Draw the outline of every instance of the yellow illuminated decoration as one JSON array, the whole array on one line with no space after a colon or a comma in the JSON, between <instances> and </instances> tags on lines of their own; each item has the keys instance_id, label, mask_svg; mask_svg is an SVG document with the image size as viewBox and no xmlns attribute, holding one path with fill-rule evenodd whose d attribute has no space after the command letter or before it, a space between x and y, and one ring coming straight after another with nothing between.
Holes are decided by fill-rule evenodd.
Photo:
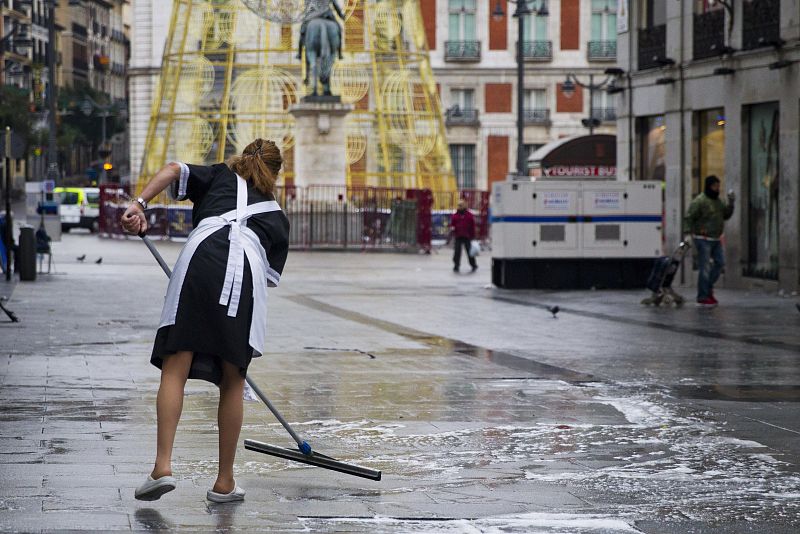
<instances>
[{"instance_id":1,"label":"yellow illuminated decoration","mask_svg":"<svg viewBox=\"0 0 800 534\"><path fill-rule=\"evenodd\" d=\"M171 160L205 163L223 161L257 137L271 138L286 152L294 150L294 120L288 109L306 94L304 62L296 58L300 22L304 11L304 0L174 0L161 74L154 99L141 174L137 182L139 190L160 166ZM428 50L418 0L338 0L345 14L342 60L335 62L331 77L332 91L355 108L346 119L347 185L427 188L437 191L454 191L456 187L450 161L438 91L428 57ZM280 180L291 184L295 178L291 162L302 154L292 154ZM259 16L258 6L268 5L271 17Z\"/></svg>"}]
</instances>

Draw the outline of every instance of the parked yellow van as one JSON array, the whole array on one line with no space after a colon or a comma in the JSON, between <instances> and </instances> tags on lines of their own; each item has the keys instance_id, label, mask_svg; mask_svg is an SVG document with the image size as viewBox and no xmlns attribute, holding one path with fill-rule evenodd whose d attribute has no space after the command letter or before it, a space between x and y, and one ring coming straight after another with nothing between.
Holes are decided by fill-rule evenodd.
<instances>
[{"instance_id":1,"label":"parked yellow van","mask_svg":"<svg viewBox=\"0 0 800 534\"><path fill-rule=\"evenodd\" d=\"M59 213L63 232L67 232L73 228L85 228L93 232L97 231L99 224L99 214L100 192L99 188L63 187L58 187L53 190L60 202L59 207Z\"/></svg>"}]
</instances>

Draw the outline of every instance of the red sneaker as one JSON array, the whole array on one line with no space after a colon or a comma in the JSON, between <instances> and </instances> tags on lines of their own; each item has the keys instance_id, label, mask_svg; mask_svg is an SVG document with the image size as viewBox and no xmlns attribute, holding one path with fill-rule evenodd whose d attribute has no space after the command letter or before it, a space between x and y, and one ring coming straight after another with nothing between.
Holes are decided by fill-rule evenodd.
<instances>
[{"instance_id":1,"label":"red sneaker","mask_svg":"<svg viewBox=\"0 0 800 534\"><path fill-rule=\"evenodd\" d=\"M697 306L701 307L712 308L716 306L718 304L716 300L712 297L708 297L706 298L697 300Z\"/></svg>"},{"instance_id":2,"label":"red sneaker","mask_svg":"<svg viewBox=\"0 0 800 534\"><path fill-rule=\"evenodd\" d=\"M715 306L719 304L716 298L714 297L713 293L713 291L708 299L709 300L715 305Z\"/></svg>"}]
</instances>

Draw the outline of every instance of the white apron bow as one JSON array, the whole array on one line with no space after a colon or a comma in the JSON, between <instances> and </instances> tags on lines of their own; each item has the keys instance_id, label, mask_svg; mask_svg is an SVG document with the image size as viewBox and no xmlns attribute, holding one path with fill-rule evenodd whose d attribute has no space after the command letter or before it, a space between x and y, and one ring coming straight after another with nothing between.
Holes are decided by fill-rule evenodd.
<instances>
[{"instance_id":1,"label":"white apron bow","mask_svg":"<svg viewBox=\"0 0 800 534\"><path fill-rule=\"evenodd\" d=\"M168 288L159 328L175 324L181 289L191 260L199 245L208 237L221 228L230 226L229 237L230 244L225 277L218 304L228 307L227 316L237 317L244 272L245 256L250 265L253 285L253 313L249 336L249 345L254 349L254 356L260 356L263 352L266 331L267 285L276 286L280 278L277 272L270 268L267 257L258 237L246 224L250 217L258 214L281 210L276 201L266 201L247 206L247 186L245 180L237 175L237 208L219 216L205 218L190 234L176 262Z\"/></svg>"}]
</instances>

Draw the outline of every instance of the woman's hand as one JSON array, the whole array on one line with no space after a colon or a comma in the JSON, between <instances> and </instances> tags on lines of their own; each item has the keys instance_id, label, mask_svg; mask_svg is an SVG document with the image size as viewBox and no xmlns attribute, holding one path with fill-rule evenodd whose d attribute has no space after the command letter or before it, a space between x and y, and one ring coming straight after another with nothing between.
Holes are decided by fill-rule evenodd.
<instances>
[{"instance_id":1,"label":"woman's hand","mask_svg":"<svg viewBox=\"0 0 800 534\"><path fill-rule=\"evenodd\" d=\"M134 201L129 206L126 210L121 219L121 223L124 229L129 233L138 235L145 232L148 226L144 212L140 204Z\"/></svg>"}]
</instances>

